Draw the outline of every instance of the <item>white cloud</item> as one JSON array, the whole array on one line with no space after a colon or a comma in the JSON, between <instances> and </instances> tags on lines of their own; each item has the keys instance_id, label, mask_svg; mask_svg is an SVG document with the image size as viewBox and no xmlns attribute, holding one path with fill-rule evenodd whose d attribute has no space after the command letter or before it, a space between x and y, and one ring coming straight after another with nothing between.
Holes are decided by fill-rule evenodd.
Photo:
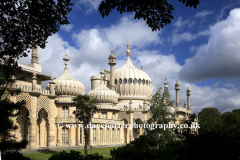
<instances>
[{"instance_id":1,"label":"white cloud","mask_svg":"<svg viewBox=\"0 0 240 160\"><path fill-rule=\"evenodd\" d=\"M69 25L65 25L61 26L61 29L66 30L64 31L69 32L73 27L73 25L71 24L67 24Z\"/></svg>"},{"instance_id":2,"label":"white cloud","mask_svg":"<svg viewBox=\"0 0 240 160\"><path fill-rule=\"evenodd\" d=\"M221 21L210 27L209 32L211 35L209 39L207 44L200 46L195 56L186 60L185 59L185 64L182 69L179 73L179 77L183 80L192 81L199 81L204 79L213 78L218 78L216 77L225 78L239 76L240 60L240 28L240 9L235 9L230 12L230 14L226 20Z\"/></svg>"},{"instance_id":3,"label":"white cloud","mask_svg":"<svg viewBox=\"0 0 240 160\"><path fill-rule=\"evenodd\" d=\"M213 86L218 87L221 82L222 81L219 81L215 83L211 86Z\"/></svg>"},{"instance_id":4,"label":"white cloud","mask_svg":"<svg viewBox=\"0 0 240 160\"><path fill-rule=\"evenodd\" d=\"M195 17L200 18L206 17L206 16L211 14L214 12L212 11L208 11L204 10L199 12L195 15Z\"/></svg>"},{"instance_id":5,"label":"white cloud","mask_svg":"<svg viewBox=\"0 0 240 160\"><path fill-rule=\"evenodd\" d=\"M184 19L180 16L179 16L177 21L174 23L173 22L173 26L178 27L176 28L181 28L186 26L191 27L195 25L195 22L188 20L181 20Z\"/></svg>"},{"instance_id":6,"label":"white cloud","mask_svg":"<svg viewBox=\"0 0 240 160\"><path fill-rule=\"evenodd\" d=\"M177 33L176 31L172 36L171 40L172 44L172 45L176 45L181 42L184 41L191 41L197 38L198 36L197 34L193 34L189 32Z\"/></svg>"},{"instance_id":7,"label":"white cloud","mask_svg":"<svg viewBox=\"0 0 240 160\"><path fill-rule=\"evenodd\" d=\"M100 4L102 0L79 0L78 2L78 6L79 4L81 9L81 5L84 5L85 9L86 7L86 12L84 13L88 14L91 13L96 10L98 10L99 4Z\"/></svg>"}]
</instances>

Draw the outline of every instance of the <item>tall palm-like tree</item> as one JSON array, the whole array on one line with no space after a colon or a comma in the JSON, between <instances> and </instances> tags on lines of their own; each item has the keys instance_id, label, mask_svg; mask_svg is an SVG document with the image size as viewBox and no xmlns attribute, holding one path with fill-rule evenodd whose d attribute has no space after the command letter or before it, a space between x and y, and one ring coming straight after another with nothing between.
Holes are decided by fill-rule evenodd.
<instances>
[{"instance_id":1,"label":"tall palm-like tree","mask_svg":"<svg viewBox=\"0 0 240 160\"><path fill-rule=\"evenodd\" d=\"M75 103L76 107L76 111L73 112L79 120L83 122L84 133L85 139L85 156L87 156L87 152L88 136L89 136L87 126L91 120L93 114L97 108L95 105L96 101L96 99L91 97L87 95L77 95L77 96L73 98L73 102Z\"/></svg>"}]
</instances>

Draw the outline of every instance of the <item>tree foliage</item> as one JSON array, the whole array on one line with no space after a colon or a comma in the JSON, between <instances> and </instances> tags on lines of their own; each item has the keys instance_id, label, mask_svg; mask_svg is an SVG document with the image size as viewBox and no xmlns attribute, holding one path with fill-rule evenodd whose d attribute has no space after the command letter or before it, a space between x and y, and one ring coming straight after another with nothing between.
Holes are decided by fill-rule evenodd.
<instances>
[{"instance_id":1,"label":"tree foliage","mask_svg":"<svg viewBox=\"0 0 240 160\"><path fill-rule=\"evenodd\" d=\"M1 59L3 55L8 55L17 58L24 56L25 58L29 52L28 49L36 46L37 45L41 47L41 48L45 48L46 41L48 37L60 30L60 25L69 24L68 20L67 15L72 9L68 7L73 4L68 0L57 0L57 3L53 0L1 0L0 5L1 10L0 15L1 26L0 27L0 48L1 52L0 57Z\"/></svg>"},{"instance_id":2,"label":"tree foliage","mask_svg":"<svg viewBox=\"0 0 240 160\"><path fill-rule=\"evenodd\" d=\"M199 134L205 134L209 132L219 132L221 130L223 123L222 119L221 114L217 108L203 108L198 114L199 123L200 125Z\"/></svg>"},{"instance_id":3,"label":"tree foliage","mask_svg":"<svg viewBox=\"0 0 240 160\"><path fill-rule=\"evenodd\" d=\"M16 92L10 89L15 80L21 73L21 67L19 67L16 60L22 57L26 57L29 52L28 49L33 48L37 45L44 49L48 37L60 30L60 25L69 24L67 16L71 9L69 6L71 6L70 0L57 0L59 1L51 0L1 0L0 3L0 42L0 113L0 134L2 137L0 144L0 148L3 153L8 150L17 151L26 146L27 142L26 140L18 142L15 141L15 137L11 135L9 131L18 129L9 118L19 116L21 108L25 105L24 101L13 103L7 98L5 98L6 93L12 94L17 94L21 91ZM17 155L17 152L11 152L16 155ZM9 157L10 152L6 152Z\"/></svg>"},{"instance_id":4,"label":"tree foliage","mask_svg":"<svg viewBox=\"0 0 240 160\"><path fill-rule=\"evenodd\" d=\"M89 136L88 131L86 127L89 122L91 122L91 118L92 118L94 112L96 111L97 107L95 106L96 100L96 99L91 97L87 95L78 95L72 99L76 107L76 110L73 112L79 120L83 122L84 133L85 137L85 156L87 156L87 152L88 136Z\"/></svg>"},{"instance_id":5,"label":"tree foliage","mask_svg":"<svg viewBox=\"0 0 240 160\"><path fill-rule=\"evenodd\" d=\"M98 10L99 10L103 18L109 15L111 11L117 7L117 11L121 14L124 12L135 12L134 20L135 19L141 19L146 20L146 22L151 29L152 27L152 31L160 30L160 28L162 28L166 25L170 23L174 17L172 16L172 12L174 9L173 5L169 4L167 0L103 0L99 6ZM198 3L199 5L199 0L178 0L181 1L187 7L192 7L197 8Z\"/></svg>"},{"instance_id":6,"label":"tree foliage","mask_svg":"<svg viewBox=\"0 0 240 160\"><path fill-rule=\"evenodd\" d=\"M164 148L164 146L168 143L173 142L175 139L175 135L171 130L167 129L160 128L156 128L152 130L145 128L145 133L137 138L136 138L128 144L125 145L127 146L120 147L111 150L111 154L112 158L116 160L127 159L131 160L134 159L150 159L159 158L159 151ZM168 124L173 120L174 116L171 108L172 104L172 102L166 99L166 98L168 94L167 92L161 92L162 88L158 88L157 92L152 97L152 104L150 107L150 111L152 118L146 123L150 125L153 124Z\"/></svg>"}]
</instances>

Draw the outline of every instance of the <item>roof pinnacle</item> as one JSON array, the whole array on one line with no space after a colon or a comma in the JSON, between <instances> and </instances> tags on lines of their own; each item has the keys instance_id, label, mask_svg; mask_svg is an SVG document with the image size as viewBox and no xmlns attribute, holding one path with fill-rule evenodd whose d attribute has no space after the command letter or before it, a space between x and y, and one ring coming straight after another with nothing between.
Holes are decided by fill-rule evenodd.
<instances>
[{"instance_id":1,"label":"roof pinnacle","mask_svg":"<svg viewBox=\"0 0 240 160\"><path fill-rule=\"evenodd\" d=\"M65 69L69 69L67 68L68 62L67 61L71 60L67 57L67 53L64 55L66 55L65 58L62 59L66 62L64 63L65 65Z\"/></svg>"},{"instance_id":2,"label":"roof pinnacle","mask_svg":"<svg viewBox=\"0 0 240 160\"><path fill-rule=\"evenodd\" d=\"M126 54L127 52L127 57L131 56L130 55L130 53L129 46L130 48L129 41L128 39L127 49Z\"/></svg>"}]
</instances>

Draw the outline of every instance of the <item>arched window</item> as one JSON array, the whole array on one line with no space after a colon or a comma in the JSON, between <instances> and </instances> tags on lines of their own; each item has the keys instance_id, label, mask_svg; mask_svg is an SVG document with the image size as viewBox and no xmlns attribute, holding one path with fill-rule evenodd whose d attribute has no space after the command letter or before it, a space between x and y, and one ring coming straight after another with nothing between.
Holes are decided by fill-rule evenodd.
<instances>
[{"instance_id":1,"label":"arched window","mask_svg":"<svg viewBox=\"0 0 240 160\"><path fill-rule=\"evenodd\" d=\"M145 79L142 80L143 86L145 83Z\"/></svg>"},{"instance_id":2,"label":"arched window","mask_svg":"<svg viewBox=\"0 0 240 160\"><path fill-rule=\"evenodd\" d=\"M118 80L116 78L115 80L115 84L118 84Z\"/></svg>"},{"instance_id":3,"label":"arched window","mask_svg":"<svg viewBox=\"0 0 240 160\"><path fill-rule=\"evenodd\" d=\"M68 118L69 116L69 107L64 106L63 108L62 106L62 117Z\"/></svg>"},{"instance_id":4,"label":"arched window","mask_svg":"<svg viewBox=\"0 0 240 160\"><path fill-rule=\"evenodd\" d=\"M62 145L69 145L69 131L67 127L63 127L62 130Z\"/></svg>"},{"instance_id":5,"label":"arched window","mask_svg":"<svg viewBox=\"0 0 240 160\"><path fill-rule=\"evenodd\" d=\"M129 85L130 84L132 83L132 79L130 77L128 80Z\"/></svg>"},{"instance_id":6,"label":"arched window","mask_svg":"<svg viewBox=\"0 0 240 160\"><path fill-rule=\"evenodd\" d=\"M119 84L122 84L122 79L120 77L119 82Z\"/></svg>"},{"instance_id":7,"label":"arched window","mask_svg":"<svg viewBox=\"0 0 240 160\"><path fill-rule=\"evenodd\" d=\"M102 119L107 119L107 115L106 112L102 112Z\"/></svg>"},{"instance_id":8,"label":"arched window","mask_svg":"<svg viewBox=\"0 0 240 160\"><path fill-rule=\"evenodd\" d=\"M139 77L138 82L138 84L141 84L141 79Z\"/></svg>"},{"instance_id":9,"label":"arched window","mask_svg":"<svg viewBox=\"0 0 240 160\"><path fill-rule=\"evenodd\" d=\"M127 83L127 79L125 78L124 77L123 83L126 84Z\"/></svg>"},{"instance_id":10,"label":"arched window","mask_svg":"<svg viewBox=\"0 0 240 160\"><path fill-rule=\"evenodd\" d=\"M113 111L112 115L112 119L115 120L115 113Z\"/></svg>"},{"instance_id":11,"label":"arched window","mask_svg":"<svg viewBox=\"0 0 240 160\"><path fill-rule=\"evenodd\" d=\"M148 80L146 80L146 85L148 85Z\"/></svg>"},{"instance_id":12,"label":"arched window","mask_svg":"<svg viewBox=\"0 0 240 160\"><path fill-rule=\"evenodd\" d=\"M137 83L137 79L135 78L134 77L133 84L136 84Z\"/></svg>"}]
</instances>

